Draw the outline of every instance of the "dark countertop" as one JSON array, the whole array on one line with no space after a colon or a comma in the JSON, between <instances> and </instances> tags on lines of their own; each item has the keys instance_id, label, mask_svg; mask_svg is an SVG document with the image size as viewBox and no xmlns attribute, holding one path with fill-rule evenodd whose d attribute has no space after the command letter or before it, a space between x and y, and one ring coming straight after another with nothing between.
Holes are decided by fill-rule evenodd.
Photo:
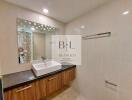
<instances>
[{"instance_id":1,"label":"dark countertop","mask_svg":"<svg viewBox=\"0 0 132 100\"><path fill-rule=\"evenodd\" d=\"M46 78L47 77L63 71L71 68L76 67L76 65L62 65L62 68L59 70L46 74L43 75L38 77L36 76L35 75L32 70L23 71L11 74L5 75L3 77L3 85L4 91L8 91L9 90L20 86L25 84L30 83L34 81L42 78Z\"/></svg>"}]
</instances>

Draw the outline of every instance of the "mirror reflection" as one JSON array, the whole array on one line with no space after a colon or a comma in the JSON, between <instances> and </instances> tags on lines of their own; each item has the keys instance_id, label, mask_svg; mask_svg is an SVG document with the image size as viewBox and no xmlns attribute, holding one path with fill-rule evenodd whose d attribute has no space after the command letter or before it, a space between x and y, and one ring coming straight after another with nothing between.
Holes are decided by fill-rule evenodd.
<instances>
[{"instance_id":1,"label":"mirror reflection","mask_svg":"<svg viewBox=\"0 0 132 100\"><path fill-rule=\"evenodd\" d=\"M26 20L18 18L17 21L17 25L18 41L18 60L20 64L27 63L31 62L33 60L37 60L51 58L51 45L50 41L51 39L51 35L56 34L56 30L58 30L54 27L48 26L41 24Z\"/></svg>"}]
</instances>

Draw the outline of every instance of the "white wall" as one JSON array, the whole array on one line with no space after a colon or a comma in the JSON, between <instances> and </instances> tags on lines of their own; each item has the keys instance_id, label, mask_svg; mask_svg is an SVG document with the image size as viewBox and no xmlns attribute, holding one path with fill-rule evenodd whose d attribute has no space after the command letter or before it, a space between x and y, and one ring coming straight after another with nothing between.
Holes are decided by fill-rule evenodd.
<instances>
[{"instance_id":1,"label":"white wall","mask_svg":"<svg viewBox=\"0 0 132 100\"><path fill-rule=\"evenodd\" d=\"M43 24L50 25L58 28L59 29L58 32L60 34L64 34L64 24L57 21L49 18L40 14L30 11L26 9L21 8L7 3L2 0L0 0L0 47L0 59L2 59L1 62L2 70L2 74L6 74L21 71L26 70L31 68L31 65L29 64L18 64L17 44L17 40L16 25L16 18L21 18L29 20ZM44 19L39 19L39 16L42 16L43 18Z\"/></svg>"},{"instance_id":2,"label":"white wall","mask_svg":"<svg viewBox=\"0 0 132 100\"><path fill-rule=\"evenodd\" d=\"M112 32L112 36L110 37L102 38L98 39L84 40L82 42L82 66L78 67L77 76L76 82L74 83L74 87L79 91L85 96L87 97L87 100L132 100L132 68L132 0L115 0L111 2L97 9L96 9L90 13L75 20L68 24L67 23L66 29L66 33L69 34L91 34L105 32ZM103 81L108 80L120 86L118 87L113 89L105 87L105 83ZM123 12L127 10L131 10L130 14L125 16L121 14ZM81 30L80 26L85 24L86 28Z\"/></svg>"}]
</instances>

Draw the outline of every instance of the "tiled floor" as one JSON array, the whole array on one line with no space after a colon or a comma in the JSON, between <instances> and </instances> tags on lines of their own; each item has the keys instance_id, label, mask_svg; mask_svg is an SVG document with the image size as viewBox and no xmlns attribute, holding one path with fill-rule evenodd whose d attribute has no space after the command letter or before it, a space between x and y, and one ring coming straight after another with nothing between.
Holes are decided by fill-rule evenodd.
<instances>
[{"instance_id":1,"label":"tiled floor","mask_svg":"<svg viewBox=\"0 0 132 100\"><path fill-rule=\"evenodd\" d=\"M65 88L64 90L60 91L52 96L45 99L48 100L87 100L85 99L78 93L73 89L71 88Z\"/></svg>"}]
</instances>

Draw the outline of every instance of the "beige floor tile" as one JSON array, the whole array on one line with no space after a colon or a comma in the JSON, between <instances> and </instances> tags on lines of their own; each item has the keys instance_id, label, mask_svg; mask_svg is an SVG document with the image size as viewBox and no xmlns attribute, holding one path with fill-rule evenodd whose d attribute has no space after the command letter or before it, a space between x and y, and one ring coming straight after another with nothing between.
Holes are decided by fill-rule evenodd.
<instances>
[{"instance_id":1,"label":"beige floor tile","mask_svg":"<svg viewBox=\"0 0 132 100\"><path fill-rule=\"evenodd\" d=\"M47 97L46 100L85 100L87 99L83 99L85 98L77 92L72 88L68 87L70 88L65 88L64 90L60 91L59 92L54 94L50 97Z\"/></svg>"}]
</instances>

